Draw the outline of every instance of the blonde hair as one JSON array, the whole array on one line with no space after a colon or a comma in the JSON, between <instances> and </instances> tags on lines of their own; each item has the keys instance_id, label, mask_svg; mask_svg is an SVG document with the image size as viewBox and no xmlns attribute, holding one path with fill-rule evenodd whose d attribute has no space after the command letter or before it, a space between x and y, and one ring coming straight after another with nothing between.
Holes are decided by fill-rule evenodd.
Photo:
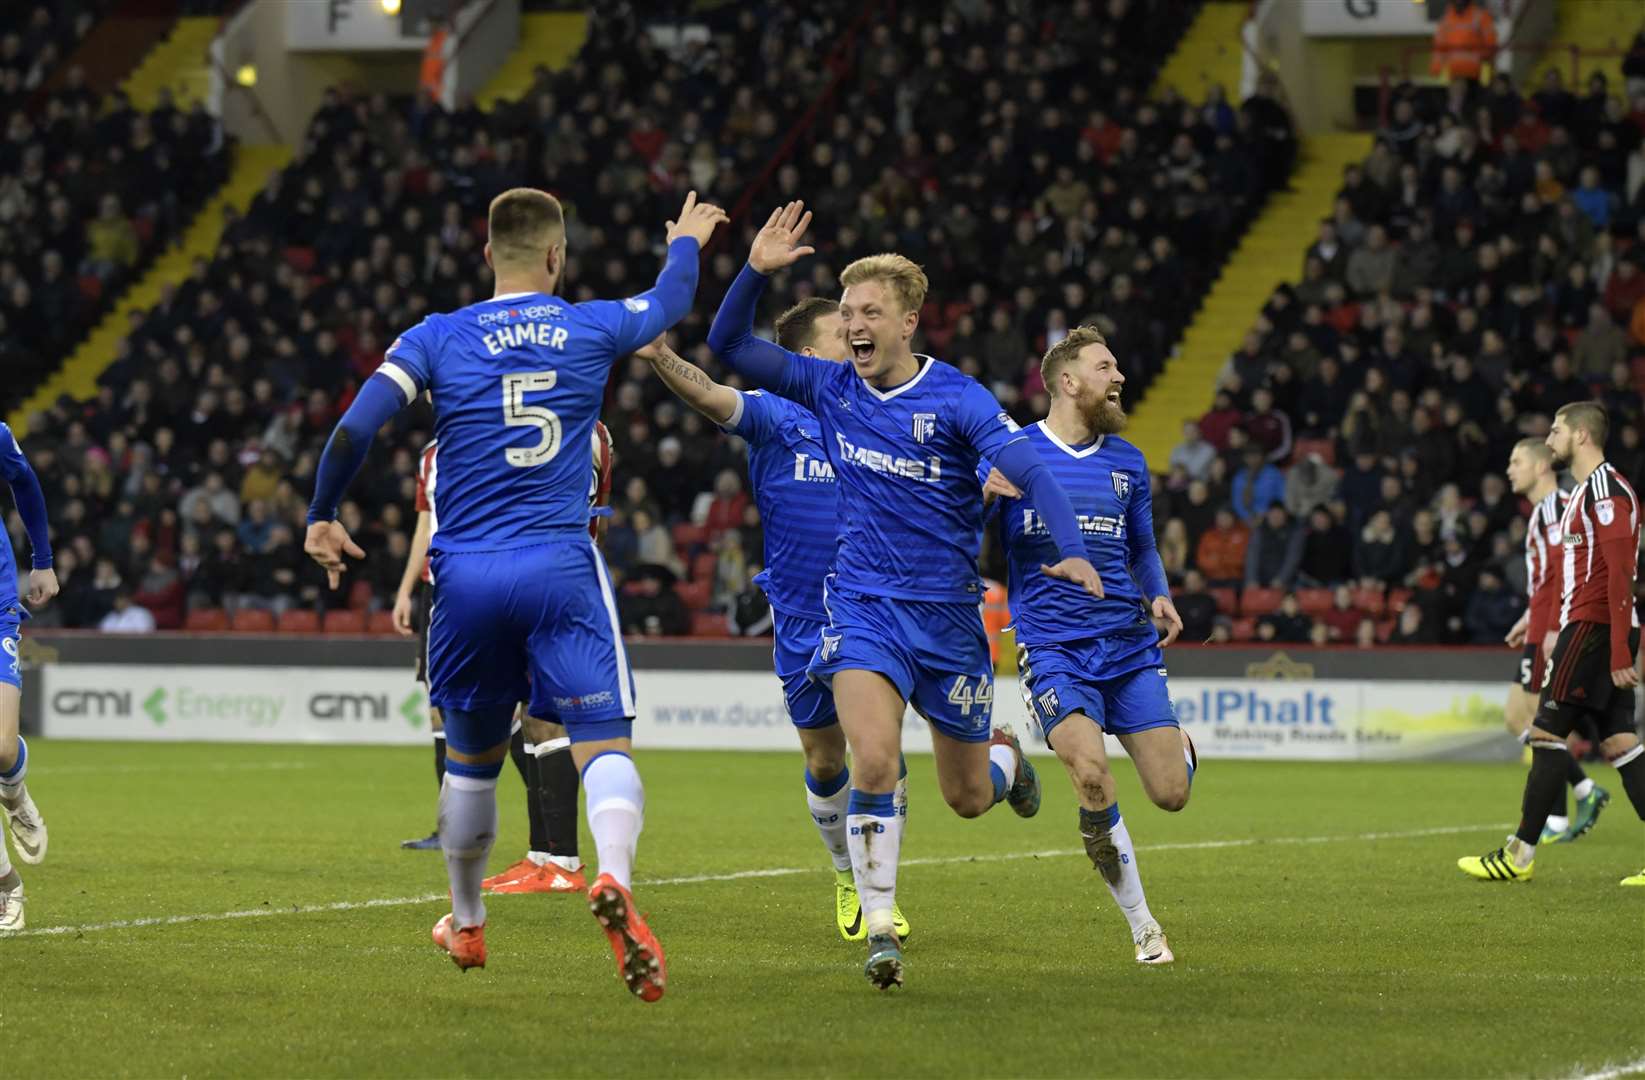
<instances>
[{"instance_id":1,"label":"blonde hair","mask_svg":"<svg viewBox=\"0 0 1645 1080\"><path fill-rule=\"evenodd\" d=\"M564 236L564 216L562 206L554 196L538 189L519 187L504 192L493 199L489 207L488 224L488 239L495 260L513 263L539 261Z\"/></svg>"},{"instance_id":2,"label":"blonde hair","mask_svg":"<svg viewBox=\"0 0 1645 1080\"><path fill-rule=\"evenodd\" d=\"M919 265L899 254L883 253L857 259L848 265L838 277L843 289L871 281L883 281L894 292L905 311L918 312L923 305L929 286L928 278Z\"/></svg>"},{"instance_id":3,"label":"blonde hair","mask_svg":"<svg viewBox=\"0 0 1645 1080\"><path fill-rule=\"evenodd\" d=\"M1060 341L1047 350L1041 362L1041 377L1049 397L1057 397L1057 377L1065 366L1075 360L1081 351L1089 345L1106 345L1106 338L1096 326L1086 324L1073 329Z\"/></svg>"}]
</instances>

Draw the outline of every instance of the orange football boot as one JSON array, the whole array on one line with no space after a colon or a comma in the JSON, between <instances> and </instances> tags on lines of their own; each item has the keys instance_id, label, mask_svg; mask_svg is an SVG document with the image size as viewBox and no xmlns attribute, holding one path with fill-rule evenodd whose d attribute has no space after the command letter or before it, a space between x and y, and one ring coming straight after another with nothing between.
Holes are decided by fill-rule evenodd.
<instances>
[{"instance_id":1,"label":"orange football boot","mask_svg":"<svg viewBox=\"0 0 1645 1080\"><path fill-rule=\"evenodd\" d=\"M498 887L528 877L537 871L539 867L527 857L515 862L499 873L486 878L482 880L482 888L491 891L496 891Z\"/></svg>"},{"instance_id":2,"label":"orange football boot","mask_svg":"<svg viewBox=\"0 0 1645 1080\"><path fill-rule=\"evenodd\" d=\"M534 873L491 887L490 892L497 894L537 893L586 893L588 888L585 876L581 870L570 871L551 863L534 868Z\"/></svg>"},{"instance_id":3,"label":"orange football boot","mask_svg":"<svg viewBox=\"0 0 1645 1080\"><path fill-rule=\"evenodd\" d=\"M608 874L600 874L589 892L590 909L608 937L618 966L619 974L630 991L644 1001L655 1002L663 996L666 982L666 963L662 948L635 906L631 893Z\"/></svg>"},{"instance_id":4,"label":"orange football boot","mask_svg":"<svg viewBox=\"0 0 1645 1080\"><path fill-rule=\"evenodd\" d=\"M484 925L454 929L452 915L447 913L435 925L432 932L433 943L449 954L456 965L463 971L476 967L482 968L486 965L487 953L484 935Z\"/></svg>"}]
</instances>

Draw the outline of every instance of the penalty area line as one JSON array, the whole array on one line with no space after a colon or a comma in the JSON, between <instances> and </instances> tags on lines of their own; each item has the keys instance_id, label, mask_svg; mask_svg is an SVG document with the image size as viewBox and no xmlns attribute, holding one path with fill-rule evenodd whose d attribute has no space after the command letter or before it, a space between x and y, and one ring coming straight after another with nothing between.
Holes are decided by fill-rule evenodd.
<instances>
[{"instance_id":1,"label":"penalty area line","mask_svg":"<svg viewBox=\"0 0 1645 1080\"><path fill-rule=\"evenodd\" d=\"M1613 1066L1608 1064L1597 1071L1571 1074L1569 1080L1619 1080L1619 1078L1645 1073L1645 1056L1627 1063Z\"/></svg>"},{"instance_id":2,"label":"penalty area line","mask_svg":"<svg viewBox=\"0 0 1645 1080\"><path fill-rule=\"evenodd\" d=\"M430 893L422 895L300 905L273 905L237 911L160 916L95 923L62 925L23 929L10 937L58 937L143 928L419 905L447 899L445 893ZM1363 841L1400 840L1510 828L1499 823L1440 827L1410 830L1294 837L1257 837L1191 842L1172 842L1135 846L1138 852L1151 853ZM646 888L818 874L824 872L818 866L770 868L637 881L635 887ZM941 866L1067 857L1084 854L1084 850L1073 848L959 856L901 859L900 866ZM1578 1080L1613 1080L1640 1066L1636 1064L1619 1071L1599 1073Z\"/></svg>"}]
</instances>

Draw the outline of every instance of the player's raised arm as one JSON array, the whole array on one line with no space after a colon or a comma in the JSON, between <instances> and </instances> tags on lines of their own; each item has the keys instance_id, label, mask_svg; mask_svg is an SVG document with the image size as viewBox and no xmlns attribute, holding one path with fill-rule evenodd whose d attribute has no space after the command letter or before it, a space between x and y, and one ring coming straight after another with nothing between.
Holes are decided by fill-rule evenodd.
<instances>
[{"instance_id":1,"label":"player's raised arm","mask_svg":"<svg viewBox=\"0 0 1645 1080\"><path fill-rule=\"evenodd\" d=\"M32 569L27 599L31 606L41 606L57 594L58 588L49 533L47 511L44 496L37 477L27 461L15 436L8 426L0 423L0 471L10 488L20 517L30 540Z\"/></svg>"},{"instance_id":2,"label":"player's raised arm","mask_svg":"<svg viewBox=\"0 0 1645 1080\"><path fill-rule=\"evenodd\" d=\"M429 386L429 364L422 338L433 332L427 319L391 344L383 363L365 383L329 438L316 470L315 489L307 517L308 529L303 550L327 571L330 588L338 588L345 565L343 554L360 560L365 554L335 519L342 496L365 461L376 431Z\"/></svg>"},{"instance_id":3,"label":"player's raised arm","mask_svg":"<svg viewBox=\"0 0 1645 1080\"><path fill-rule=\"evenodd\" d=\"M719 426L733 425L742 408L742 397L736 390L714 381L698 367L679 356L660 337L636 351L635 355L647 361L658 378L679 398L704 417Z\"/></svg>"},{"instance_id":4,"label":"player's raised arm","mask_svg":"<svg viewBox=\"0 0 1645 1080\"><path fill-rule=\"evenodd\" d=\"M752 334L756 309L770 273L789 265L815 250L799 243L812 218L800 202L792 202L774 211L751 245L748 263L735 279L711 325L707 340L712 350L733 369L756 384L814 409L816 389L834 366L827 361L786 350Z\"/></svg>"},{"instance_id":5,"label":"player's raised arm","mask_svg":"<svg viewBox=\"0 0 1645 1080\"><path fill-rule=\"evenodd\" d=\"M653 289L620 301L597 301L582 307L596 309L605 317L613 338L614 356L626 355L645 345L676 324L689 313L698 286L700 251L718 225L729 219L719 206L697 202L694 190L688 194L678 219L667 223L667 256Z\"/></svg>"},{"instance_id":6,"label":"player's raised arm","mask_svg":"<svg viewBox=\"0 0 1645 1080\"><path fill-rule=\"evenodd\" d=\"M1174 642L1182 630L1183 624L1171 598L1168 580L1158 551L1154 532L1150 475L1145 467L1133 485L1126 511L1127 519L1126 539L1128 551L1128 563L1134 580L1149 603L1153 617L1166 623L1166 632L1160 643L1164 647Z\"/></svg>"}]
</instances>

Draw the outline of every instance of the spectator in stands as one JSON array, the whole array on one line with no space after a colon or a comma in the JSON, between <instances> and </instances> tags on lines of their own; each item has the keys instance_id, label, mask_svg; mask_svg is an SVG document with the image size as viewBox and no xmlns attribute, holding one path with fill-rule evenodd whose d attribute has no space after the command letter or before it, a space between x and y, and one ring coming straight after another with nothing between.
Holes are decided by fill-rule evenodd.
<instances>
[{"instance_id":1,"label":"spectator in stands","mask_svg":"<svg viewBox=\"0 0 1645 1080\"><path fill-rule=\"evenodd\" d=\"M1184 576L1181 591L1175 594L1174 603L1184 625L1179 639L1188 643L1199 643L1210 639L1217 613L1215 600L1207 590L1206 578L1198 569L1189 569Z\"/></svg>"},{"instance_id":2,"label":"spectator in stands","mask_svg":"<svg viewBox=\"0 0 1645 1080\"><path fill-rule=\"evenodd\" d=\"M1169 580L1181 580L1191 561L1192 551L1187 529L1183 519L1174 517L1167 520L1159 535L1157 546L1162 564Z\"/></svg>"},{"instance_id":3,"label":"spectator in stands","mask_svg":"<svg viewBox=\"0 0 1645 1080\"><path fill-rule=\"evenodd\" d=\"M676 636L686 634L690 627L690 616L682 600L672 587L678 578L672 572L657 564L645 564L636 570L636 575L625 586L618 603L624 633L651 636Z\"/></svg>"},{"instance_id":4,"label":"spectator in stands","mask_svg":"<svg viewBox=\"0 0 1645 1080\"><path fill-rule=\"evenodd\" d=\"M1296 594L1287 592L1283 598L1278 610L1262 617L1258 623L1260 639L1289 644L1303 644L1308 642L1312 633L1313 620L1301 610Z\"/></svg>"},{"instance_id":5,"label":"spectator in stands","mask_svg":"<svg viewBox=\"0 0 1645 1080\"><path fill-rule=\"evenodd\" d=\"M1437 644L1439 640L1438 632L1431 624L1420 605L1413 603L1408 605L1400 612L1395 629L1388 639L1390 644L1403 645L1428 645Z\"/></svg>"},{"instance_id":6,"label":"spectator in stands","mask_svg":"<svg viewBox=\"0 0 1645 1080\"><path fill-rule=\"evenodd\" d=\"M1573 348L1574 374L1590 383L1607 378L1614 366L1625 362L1628 351L1628 336L1613 320L1603 304L1595 303L1590 306L1588 323L1577 338Z\"/></svg>"},{"instance_id":7,"label":"spectator in stands","mask_svg":"<svg viewBox=\"0 0 1645 1080\"><path fill-rule=\"evenodd\" d=\"M1321 506L1310 511L1304 535L1297 579L1301 584L1311 587L1322 587L1351 578L1353 544L1350 532L1338 519L1332 509Z\"/></svg>"},{"instance_id":8,"label":"spectator in stands","mask_svg":"<svg viewBox=\"0 0 1645 1080\"><path fill-rule=\"evenodd\" d=\"M1183 423L1183 440L1172 451L1168 463L1171 469L1181 467L1192 480L1203 480L1208 477L1212 461L1217 457L1217 448L1203 437L1198 423L1190 420Z\"/></svg>"},{"instance_id":9,"label":"spectator in stands","mask_svg":"<svg viewBox=\"0 0 1645 1080\"><path fill-rule=\"evenodd\" d=\"M1349 257L1344 280L1352 293L1359 298L1373 297L1389 291L1393 283L1396 253L1389 245L1385 228L1379 224L1368 228L1365 244Z\"/></svg>"},{"instance_id":10,"label":"spectator in stands","mask_svg":"<svg viewBox=\"0 0 1645 1080\"><path fill-rule=\"evenodd\" d=\"M1231 495L1234 511L1246 525L1255 525L1270 506L1284 503L1284 479L1278 468L1268 462L1266 452L1260 445L1252 443L1243 450L1244 466L1234 476Z\"/></svg>"},{"instance_id":11,"label":"spectator in stands","mask_svg":"<svg viewBox=\"0 0 1645 1080\"><path fill-rule=\"evenodd\" d=\"M1243 423L1244 415L1235 404L1233 395L1226 389L1219 386L1211 409L1199 419L1198 426L1204 438L1219 451L1227 448L1229 432Z\"/></svg>"},{"instance_id":12,"label":"spectator in stands","mask_svg":"<svg viewBox=\"0 0 1645 1080\"><path fill-rule=\"evenodd\" d=\"M1284 414L1275 410L1275 399L1273 389L1267 385L1259 385L1253 391L1251 397L1251 411L1245 421L1244 428L1253 443L1263 448L1269 461L1277 465L1283 464L1291 457L1292 433L1290 419Z\"/></svg>"},{"instance_id":13,"label":"spectator in stands","mask_svg":"<svg viewBox=\"0 0 1645 1080\"><path fill-rule=\"evenodd\" d=\"M1237 586L1243 580L1245 557L1251 531L1228 508L1217 509L1213 526L1204 533L1197 544L1195 564L1212 584L1222 586Z\"/></svg>"},{"instance_id":14,"label":"spectator in stands","mask_svg":"<svg viewBox=\"0 0 1645 1080\"><path fill-rule=\"evenodd\" d=\"M1354 572L1362 587L1377 588L1400 584L1409 567L1409 557L1404 539L1396 531L1391 515L1385 509L1374 512L1361 532L1353 552Z\"/></svg>"},{"instance_id":15,"label":"spectator in stands","mask_svg":"<svg viewBox=\"0 0 1645 1080\"><path fill-rule=\"evenodd\" d=\"M1464 620L1469 642L1496 645L1503 640L1524 609L1523 599L1508 590L1502 577L1493 567L1481 568L1474 590L1468 595Z\"/></svg>"},{"instance_id":16,"label":"spectator in stands","mask_svg":"<svg viewBox=\"0 0 1645 1080\"><path fill-rule=\"evenodd\" d=\"M1374 620L1369 617L1363 617L1356 628L1353 639L1355 646L1364 649L1374 648L1379 644L1378 635L1378 628Z\"/></svg>"},{"instance_id":17,"label":"spectator in stands","mask_svg":"<svg viewBox=\"0 0 1645 1080\"><path fill-rule=\"evenodd\" d=\"M1246 587L1290 588L1296 577L1303 553L1304 533L1281 504L1274 504L1267 509L1260 522L1251 532L1246 552L1244 582Z\"/></svg>"},{"instance_id":18,"label":"spectator in stands","mask_svg":"<svg viewBox=\"0 0 1645 1080\"><path fill-rule=\"evenodd\" d=\"M99 621L98 628L103 633L153 633L156 629L156 620L151 612L134 602L130 591L121 587L114 595L111 610Z\"/></svg>"},{"instance_id":19,"label":"spectator in stands","mask_svg":"<svg viewBox=\"0 0 1645 1080\"><path fill-rule=\"evenodd\" d=\"M1322 456L1317 452L1310 452L1299 462L1291 467L1286 475L1284 505L1295 520L1306 520L1314 508L1328 505L1336 496L1339 480L1335 470L1326 465Z\"/></svg>"}]
</instances>

